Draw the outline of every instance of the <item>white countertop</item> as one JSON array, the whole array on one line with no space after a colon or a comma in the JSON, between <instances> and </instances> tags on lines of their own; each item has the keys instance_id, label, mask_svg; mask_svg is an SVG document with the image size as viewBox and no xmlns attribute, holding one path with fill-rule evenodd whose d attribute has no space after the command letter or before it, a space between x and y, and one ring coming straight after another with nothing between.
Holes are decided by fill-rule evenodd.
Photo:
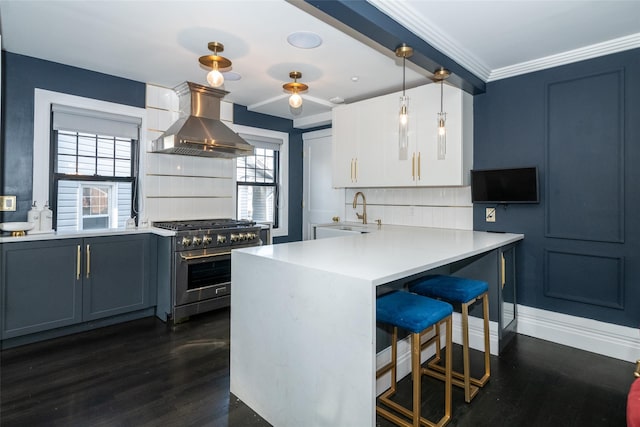
<instances>
[{"instance_id":1,"label":"white countertop","mask_svg":"<svg viewBox=\"0 0 640 427\"><path fill-rule=\"evenodd\" d=\"M9 243L14 243L32 241L38 241L62 239L93 237L137 234L150 233L166 237L170 237L175 235L175 231L168 230L152 227L149 228L123 229L89 230L85 231L63 232L52 232L48 233L42 232L27 232L27 236L13 237L8 235L0 237L0 244Z\"/></svg>"},{"instance_id":2,"label":"white countertop","mask_svg":"<svg viewBox=\"0 0 640 427\"><path fill-rule=\"evenodd\" d=\"M516 242L524 238L523 234L499 233L451 229L382 225L379 229L376 225L368 226L371 232L332 238L255 247L237 250L253 255L314 269L366 280L376 285L383 284L482 253Z\"/></svg>"}]
</instances>

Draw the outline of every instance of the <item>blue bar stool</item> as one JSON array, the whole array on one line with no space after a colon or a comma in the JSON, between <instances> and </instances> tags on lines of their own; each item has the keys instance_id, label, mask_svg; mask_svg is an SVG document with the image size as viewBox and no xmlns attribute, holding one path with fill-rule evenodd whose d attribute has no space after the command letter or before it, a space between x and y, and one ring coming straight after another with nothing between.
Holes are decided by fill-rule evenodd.
<instances>
[{"instance_id":1,"label":"blue bar stool","mask_svg":"<svg viewBox=\"0 0 640 427\"><path fill-rule=\"evenodd\" d=\"M393 326L392 339L392 357L389 363L377 370L376 379L391 370L391 387L379 397L379 402L412 420L410 422L380 405L376 405L376 413L399 426L416 427L423 425L440 427L447 424L451 416L451 351L446 352L443 378L445 382L445 412L442 418L436 423L428 420L421 416L421 382L423 371L421 367L421 333L442 322L446 322L446 344L449 349L452 344L452 306L448 303L401 291L395 291L377 298L376 313L377 321ZM396 393L397 381L397 340L399 327L411 332L411 357L413 388L413 409L411 410L389 399Z\"/></svg>"},{"instance_id":2,"label":"blue bar stool","mask_svg":"<svg viewBox=\"0 0 640 427\"><path fill-rule=\"evenodd\" d=\"M443 275L428 276L409 285L410 292L452 303L461 303L461 314L463 338L463 374L452 369L453 385L464 388L465 394L465 400L468 404L476 395L481 387L486 384L490 376L490 354L488 284L482 281ZM479 379L471 377L469 362L469 344L468 307L481 298L483 303L484 337L484 354L485 374ZM444 368L439 365L439 338L436 342L436 358L429 362L425 373L433 377L443 379ZM437 335L440 328L436 328Z\"/></svg>"}]
</instances>

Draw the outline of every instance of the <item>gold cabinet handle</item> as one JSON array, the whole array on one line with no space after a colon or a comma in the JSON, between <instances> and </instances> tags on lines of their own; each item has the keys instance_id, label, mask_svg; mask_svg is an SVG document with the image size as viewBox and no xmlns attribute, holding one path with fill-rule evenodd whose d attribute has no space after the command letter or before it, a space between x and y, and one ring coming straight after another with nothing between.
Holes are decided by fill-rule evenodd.
<instances>
[{"instance_id":1,"label":"gold cabinet handle","mask_svg":"<svg viewBox=\"0 0 640 427\"><path fill-rule=\"evenodd\" d=\"M81 270L81 245L77 245L77 249L76 266L76 280L80 280Z\"/></svg>"},{"instance_id":2,"label":"gold cabinet handle","mask_svg":"<svg viewBox=\"0 0 640 427\"><path fill-rule=\"evenodd\" d=\"M90 246L88 243L86 246L86 267L87 269L86 274L86 278L89 278L90 276L90 267L91 257Z\"/></svg>"},{"instance_id":3,"label":"gold cabinet handle","mask_svg":"<svg viewBox=\"0 0 640 427\"><path fill-rule=\"evenodd\" d=\"M351 169L350 174L350 178L353 183L354 179L354 159L352 158L350 163Z\"/></svg>"},{"instance_id":4,"label":"gold cabinet handle","mask_svg":"<svg viewBox=\"0 0 640 427\"><path fill-rule=\"evenodd\" d=\"M502 288L504 288L506 281L506 261L504 255L504 253L501 253L501 282Z\"/></svg>"},{"instance_id":5,"label":"gold cabinet handle","mask_svg":"<svg viewBox=\"0 0 640 427\"><path fill-rule=\"evenodd\" d=\"M358 160L356 157L355 160L354 164L355 164L354 170L355 172L354 177L354 181L357 182L358 180Z\"/></svg>"},{"instance_id":6,"label":"gold cabinet handle","mask_svg":"<svg viewBox=\"0 0 640 427\"><path fill-rule=\"evenodd\" d=\"M412 156L412 180L415 180L415 153L413 153Z\"/></svg>"},{"instance_id":7,"label":"gold cabinet handle","mask_svg":"<svg viewBox=\"0 0 640 427\"><path fill-rule=\"evenodd\" d=\"M418 152L418 177L417 179L418 181L421 180L421 152Z\"/></svg>"}]
</instances>

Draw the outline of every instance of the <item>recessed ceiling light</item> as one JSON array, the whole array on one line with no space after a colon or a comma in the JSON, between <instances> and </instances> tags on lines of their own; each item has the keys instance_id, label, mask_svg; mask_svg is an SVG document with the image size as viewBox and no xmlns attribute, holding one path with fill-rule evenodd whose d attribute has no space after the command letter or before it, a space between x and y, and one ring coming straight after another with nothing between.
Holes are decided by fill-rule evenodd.
<instances>
[{"instance_id":1,"label":"recessed ceiling light","mask_svg":"<svg viewBox=\"0 0 640 427\"><path fill-rule=\"evenodd\" d=\"M329 101L335 104L339 104L344 103L345 100L341 97L337 96L330 98Z\"/></svg>"},{"instance_id":2,"label":"recessed ceiling light","mask_svg":"<svg viewBox=\"0 0 640 427\"><path fill-rule=\"evenodd\" d=\"M241 75L235 72L231 71L227 72L224 72L222 73L225 79L225 80L232 81L236 81L241 79Z\"/></svg>"},{"instance_id":3,"label":"recessed ceiling light","mask_svg":"<svg viewBox=\"0 0 640 427\"><path fill-rule=\"evenodd\" d=\"M322 40L319 35L311 32L295 32L286 37L289 44L295 47L306 49L316 48L322 44Z\"/></svg>"},{"instance_id":4,"label":"recessed ceiling light","mask_svg":"<svg viewBox=\"0 0 640 427\"><path fill-rule=\"evenodd\" d=\"M351 79L354 82L358 82L359 78L358 76L352 76Z\"/></svg>"}]
</instances>

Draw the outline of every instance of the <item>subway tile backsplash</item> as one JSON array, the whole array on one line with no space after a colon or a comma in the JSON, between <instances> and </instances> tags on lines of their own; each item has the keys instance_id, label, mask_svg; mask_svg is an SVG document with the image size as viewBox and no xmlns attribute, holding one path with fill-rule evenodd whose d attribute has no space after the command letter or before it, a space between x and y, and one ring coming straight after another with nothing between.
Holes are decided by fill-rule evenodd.
<instances>
[{"instance_id":1,"label":"subway tile backsplash","mask_svg":"<svg viewBox=\"0 0 640 427\"><path fill-rule=\"evenodd\" d=\"M361 213L362 208L359 203L357 209L353 209L352 204L354 196L357 191L362 191L365 195L367 202L367 218L369 223L374 223L378 218L385 224L420 226L473 230L473 211L470 188L471 187L436 187L414 188L397 188L345 189L345 221L351 221L358 222L355 212Z\"/></svg>"},{"instance_id":2,"label":"subway tile backsplash","mask_svg":"<svg viewBox=\"0 0 640 427\"><path fill-rule=\"evenodd\" d=\"M177 95L172 89L147 84L147 127L144 157L144 203L142 215L152 221L200 219L229 217L235 219L235 184L233 178L233 160L229 159L200 157L155 153L151 153L151 141L161 135L179 116ZM232 114L232 109L224 108L225 116Z\"/></svg>"}]
</instances>

